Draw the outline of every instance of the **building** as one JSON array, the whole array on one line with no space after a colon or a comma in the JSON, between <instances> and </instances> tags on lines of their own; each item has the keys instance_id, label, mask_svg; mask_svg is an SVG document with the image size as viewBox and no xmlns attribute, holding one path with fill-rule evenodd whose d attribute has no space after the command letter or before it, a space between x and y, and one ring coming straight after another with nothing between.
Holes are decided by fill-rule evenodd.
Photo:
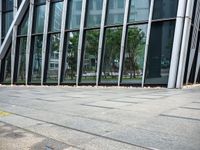
<instances>
[{"instance_id":1,"label":"building","mask_svg":"<svg viewBox=\"0 0 200 150\"><path fill-rule=\"evenodd\" d=\"M164 86L170 88L180 88L184 85L189 84L195 84L200 82L200 0L5 0L0 0L0 58L1 62L0 79L1 84L17 84L40 85L97 85L147 86Z\"/></svg>"}]
</instances>

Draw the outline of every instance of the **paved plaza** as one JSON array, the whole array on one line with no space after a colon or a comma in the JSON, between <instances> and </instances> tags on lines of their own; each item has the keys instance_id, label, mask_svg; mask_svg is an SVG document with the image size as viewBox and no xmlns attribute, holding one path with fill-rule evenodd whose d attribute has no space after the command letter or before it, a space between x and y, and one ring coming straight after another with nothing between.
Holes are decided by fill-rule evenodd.
<instances>
[{"instance_id":1,"label":"paved plaza","mask_svg":"<svg viewBox=\"0 0 200 150\"><path fill-rule=\"evenodd\" d=\"M0 150L50 150L139 150L143 149L158 150L200 150L200 86L190 87L186 87L181 90L176 89L154 88L143 88L94 87L50 87L46 86L42 87L38 86L0 86Z\"/></svg>"}]
</instances>

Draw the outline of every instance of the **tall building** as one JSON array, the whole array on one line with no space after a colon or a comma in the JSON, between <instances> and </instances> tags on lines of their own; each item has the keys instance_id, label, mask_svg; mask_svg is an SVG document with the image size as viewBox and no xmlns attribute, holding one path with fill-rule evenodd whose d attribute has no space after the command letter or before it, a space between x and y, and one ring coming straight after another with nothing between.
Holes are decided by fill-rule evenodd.
<instances>
[{"instance_id":1,"label":"tall building","mask_svg":"<svg viewBox=\"0 0 200 150\"><path fill-rule=\"evenodd\" d=\"M142 87L147 86L164 86L170 88L182 88L183 85L200 83L200 0L5 0L0 0L0 63L0 84L7 84L49 85L93 85L138 86Z\"/></svg>"}]
</instances>

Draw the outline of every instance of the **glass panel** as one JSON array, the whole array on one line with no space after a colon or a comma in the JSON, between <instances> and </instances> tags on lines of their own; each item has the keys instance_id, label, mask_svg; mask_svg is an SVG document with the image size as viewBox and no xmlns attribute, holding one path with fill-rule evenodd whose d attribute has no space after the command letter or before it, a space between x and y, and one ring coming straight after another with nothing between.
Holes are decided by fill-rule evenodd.
<instances>
[{"instance_id":1,"label":"glass panel","mask_svg":"<svg viewBox=\"0 0 200 150\"><path fill-rule=\"evenodd\" d=\"M99 30L87 30L85 36L85 44L83 57L82 72L81 82L86 83L95 83L96 79L97 63L98 56L98 52L99 34Z\"/></svg>"},{"instance_id":2,"label":"glass panel","mask_svg":"<svg viewBox=\"0 0 200 150\"><path fill-rule=\"evenodd\" d=\"M149 16L150 6L151 0L131 0L130 9L129 22L133 22L138 21L148 20Z\"/></svg>"},{"instance_id":3,"label":"glass panel","mask_svg":"<svg viewBox=\"0 0 200 150\"><path fill-rule=\"evenodd\" d=\"M2 36L5 37L7 32L8 32L8 31L13 19L13 12L6 12L8 13L3 13L2 16L2 22L3 20L2 27Z\"/></svg>"},{"instance_id":4,"label":"glass panel","mask_svg":"<svg viewBox=\"0 0 200 150\"><path fill-rule=\"evenodd\" d=\"M26 35L28 30L28 23L29 11L27 11L23 19L18 28L18 35Z\"/></svg>"},{"instance_id":5,"label":"glass panel","mask_svg":"<svg viewBox=\"0 0 200 150\"><path fill-rule=\"evenodd\" d=\"M45 13L45 5L39 5L41 6L37 6L35 9L34 20L33 32L36 33L42 33L44 28Z\"/></svg>"},{"instance_id":6,"label":"glass panel","mask_svg":"<svg viewBox=\"0 0 200 150\"><path fill-rule=\"evenodd\" d=\"M57 83L58 81L58 75L59 59L59 48L60 38L60 34L51 34L49 38L49 45L48 62L47 78L47 82L50 83Z\"/></svg>"},{"instance_id":7,"label":"glass panel","mask_svg":"<svg viewBox=\"0 0 200 150\"><path fill-rule=\"evenodd\" d=\"M105 42L104 48L102 60L102 66L101 79L101 83L117 83L118 79L119 64L120 56L120 50L121 40L122 28L120 27L116 28L107 28L105 32L105 37L104 44Z\"/></svg>"},{"instance_id":8,"label":"glass panel","mask_svg":"<svg viewBox=\"0 0 200 150\"><path fill-rule=\"evenodd\" d=\"M123 24L124 13L125 1L126 0L109 0L108 3L108 8L107 17L106 24L108 25L119 24Z\"/></svg>"},{"instance_id":9,"label":"glass panel","mask_svg":"<svg viewBox=\"0 0 200 150\"><path fill-rule=\"evenodd\" d=\"M50 26L49 31L53 32L60 31L61 25L62 16L62 12L63 2L55 2L57 3L53 3L51 4L50 15Z\"/></svg>"},{"instance_id":10,"label":"glass panel","mask_svg":"<svg viewBox=\"0 0 200 150\"><path fill-rule=\"evenodd\" d=\"M42 4L46 3L46 0L35 0L35 4Z\"/></svg>"},{"instance_id":11,"label":"glass panel","mask_svg":"<svg viewBox=\"0 0 200 150\"><path fill-rule=\"evenodd\" d=\"M171 55L172 48L174 35L175 21L170 21L172 22L167 21L169 22L162 22L152 23L152 27L151 31L149 47L148 52L147 62L146 75L145 83L148 84L167 84L168 80L169 71L170 67Z\"/></svg>"},{"instance_id":12,"label":"glass panel","mask_svg":"<svg viewBox=\"0 0 200 150\"><path fill-rule=\"evenodd\" d=\"M154 4L153 19L171 18L175 18L177 14L177 10L178 0L155 0Z\"/></svg>"},{"instance_id":13,"label":"glass panel","mask_svg":"<svg viewBox=\"0 0 200 150\"><path fill-rule=\"evenodd\" d=\"M17 56L16 60L17 64L16 62L17 70L16 70L17 72L17 83L25 83L25 76L26 70L25 72L26 68L26 64L25 66L26 62L26 41L27 41L26 37L21 37L23 38L18 38L19 44L18 42L19 46L18 44L17 55L15 56Z\"/></svg>"},{"instance_id":14,"label":"glass panel","mask_svg":"<svg viewBox=\"0 0 200 150\"><path fill-rule=\"evenodd\" d=\"M128 36L127 39L125 52L124 56L123 69L122 83L129 84L141 84L142 82L143 65L144 61L145 44L146 40L147 28L147 24L143 25L133 26L129 26L127 36Z\"/></svg>"},{"instance_id":15,"label":"glass panel","mask_svg":"<svg viewBox=\"0 0 200 150\"><path fill-rule=\"evenodd\" d=\"M18 0L17 3L17 7L19 8L21 4L22 0Z\"/></svg>"},{"instance_id":16,"label":"glass panel","mask_svg":"<svg viewBox=\"0 0 200 150\"><path fill-rule=\"evenodd\" d=\"M2 5L3 9L2 7L3 11L8 11L13 10L13 0L2 0Z\"/></svg>"},{"instance_id":17,"label":"glass panel","mask_svg":"<svg viewBox=\"0 0 200 150\"><path fill-rule=\"evenodd\" d=\"M65 62L63 66L64 66L63 71L63 77L64 83L75 83L76 81L77 65L77 58L78 44L79 36L79 32L70 32L66 33L65 41L66 39L65 45L66 49L64 53L65 55Z\"/></svg>"},{"instance_id":18,"label":"glass panel","mask_svg":"<svg viewBox=\"0 0 200 150\"><path fill-rule=\"evenodd\" d=\"M9 50L9 51L3 60L2 63L1 67L2 71L1 73L0 71L0 74L4 75L3 76L3 81L1 82L6 83L11 83L11 50Z\"/></svg>"},{"instance_id":19,"label":"glass panel","mask_svg":"<svg viewBox=\"0 0 200 150\"><path fill-rule=\"evenodd\" d=\"M66 27L68 29L79 29L80 25L81 12L82 8L81 9L82 5L82 0L70 0L68 6L68 13Z\"/></svg>"},{"instance_id":20,"label":"glass panel","mask_svg":"<svg viewBox=\"0 0 200 150\"><path fill-rule=\"evenodd\" d=\"M32 59L32 71L31 82L34 83L40 83L41 79L41 75L42 59L42 45L43 37L42 35L40 36L35 36L33 39L33 43L32 52L33 50Z\"/></svg>"},{"instance_id":21,"label":"glass panel","mask_svg":"<svg viewBox=\"0 0 200 150\"><path fill-rule=\"evenodd\" d=\"M100 26L101 22L101 18L102 10L103 1L101 0L89 0L88 3L88 8L87 21L86 25L87 27L91 27Z\"/></svg>"}]
</instances>

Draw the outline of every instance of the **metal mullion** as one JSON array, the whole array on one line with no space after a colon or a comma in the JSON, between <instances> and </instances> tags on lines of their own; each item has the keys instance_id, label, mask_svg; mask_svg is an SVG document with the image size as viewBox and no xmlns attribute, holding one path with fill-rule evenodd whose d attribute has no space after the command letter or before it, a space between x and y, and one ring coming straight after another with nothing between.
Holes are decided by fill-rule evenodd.
<instances>
[{"instance_id":1,"label":"metal mullion","mask_svg":"<svg viewBox=\"0 0 200 150\"><path fill-rule=\"evenodd\" d=\"M0 0L0 47L1 49L2 36L2 0ZM2 62L1 64L1 58L0 60L0 71L1 73L2 64L1 66ZM1 80L1 79L0 78L0 80Z\"/></svg>"},{"instance_id":2,"label":"metal mullion","mask_svg":"<svg viewBox=\"0 0 200 150\"><path fill-rule=\"evenodd\" d=\"M96 86L98 86L100 81L100 77L101 71L100 73L101 69L101 63L102 51L104 38L104 34L105 30L104 29L106 18L107 10L108 0L104 0L103 2L102 13L101 21L100 32L99 38L98 53L98 58L97 67L96 82Z\"/></svg>"},{"instance_id":3,"label":"metal mullion","mask_svg":"<svg viewBox=\"0 0 200 150\"><path fill-rule=\"evenodd\" d=\"M120 86L122 77L122 73L123 65L124 55L125 49L126 39L128 27L127 25L129 13L130 6L129 8L130 4L130 0L126 0L125 7L124 17L123 28L121 40L120 56L119 72L118 79L118 86Z\"/></svg>"},{"instance_id":4,"label":"metal mullion","mask_svg":"<svg viewBox=\"0 0 200 150\"><path fill-rule=\"evenodd\" d=\"M18 25L14 25L13 30L12 39L11 54L11 86L14 82L14 73L15 61L16 47L17 33L17 31ZM17 8L18 2L18 0L14 0L13 12L13 16L14 18L17 12L18 6Z\"/></svg>"},{"instance_id":5,"label":"metal mullion","mask_svg":"<svg viewBox=\"0 0 200 150\"><path fill-rule=\"evenodd\" d=\"M142 83L142 87L144 87L145 78L146 68L147 61L148 51L150 38L151 28L153 15L154 1L155 0L151 0L150 8L149 17L148 23L147 34L145 48L144 60L143 65L143 70Z\"/></svg>"},{"instance_id":6,"label":"metal mullion","mask_svg":"<svg viewBox=\"0 0 200 150\"><path fill-rule=\"evenodd\" d=\"M199 45L197 59L195 73L194 84L196 84L197 80L200 67L200 42L199 40ZM200 37L200 34L199 35Z\"/></svg>"},{"instance_id":7,"label":"metal mullion","mask_svg":"<svg viewBox=\"0 0 200 150\"><path fill-rule=\"evenodd\" d=\"M77 72L76 85L78 86L80 79L80 73L81 71L80 72L81 67L80 69L81 64L81 60L82 50L83 45L84 29L85 24L86 12L87 0L83 0L82 3L81 19L80 26L79 36L78 49L77 64Z\"/></svg>"},{"instance_id":8,"label":"metal mullion","mask_svg":"<svg viewBox=\"0 0 200 150\"><path fill-rule=\"evenodd\" d=\"M63 54L64 46L65 30L66 25L67 11L69 2L68 0L64 0L63 5L64 5L63 8L62 16L61 31L60 39L59 52L59 62L58 77L58 85L60 85L61 81L62 66L62 62Z\"/></svg>"},{"instance_id":9,"label":"metal mullion","mask_svg":"<svg viewBox=\"0 0 200 150\"><path fill-rule=\"evenodd\" d=\"M34 7L34 0L30 0L29 14L28 25L27 39L26 50L26 86L28 83L29 70L30 58L30 53L31 45L31 41L32 35L31 37L33 24Z\"/></svg>"},{"instance_id":10,"label":"metal mullion","mask_svg":"<svg viewBox=\"0 0 200 150\"><path fill-rule=\"evenodd\" d=\"M49 21L50 5L50 0L47 0L46 2L45 15L44 26L43 37L42 52L42 64L41 79L41 85L43 85L44 81L45 65L46 53L47 41L48 31Z\"/></svg>"}]
</instances>

